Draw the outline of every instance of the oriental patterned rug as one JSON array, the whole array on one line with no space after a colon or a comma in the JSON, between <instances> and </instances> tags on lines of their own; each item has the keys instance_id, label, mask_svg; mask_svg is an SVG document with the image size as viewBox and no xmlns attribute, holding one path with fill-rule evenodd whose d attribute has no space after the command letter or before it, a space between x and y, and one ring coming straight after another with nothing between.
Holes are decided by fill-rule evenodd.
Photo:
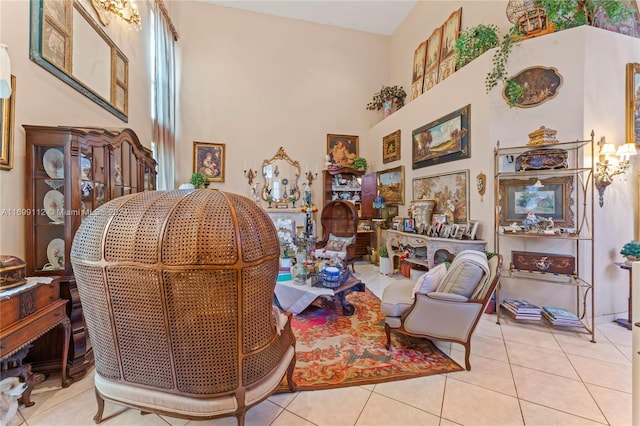
<instances>
[{"instance_id":1,"label":"oriental patterned rug","mask_svg":"<svg viewBox=\"0 0 640 426\"><path fill-rule=\"evenodd\" d=\"M380 312L380 300L367 289L365 292L353 292L346 297L356 308L356 312L351 316L343 316L339 308L326 307L320 308L312 306L299 315L293 317L292 325L296 340L297 359L294 374L294 380L299 390L314 390L371 384L437 374L459 371L464 369L443 353L430 340L411 337L392 332L392 347L388 352L385 347L384 315ZM277 392L288 392L285 378Z\"/></svg>"}]
</instances>

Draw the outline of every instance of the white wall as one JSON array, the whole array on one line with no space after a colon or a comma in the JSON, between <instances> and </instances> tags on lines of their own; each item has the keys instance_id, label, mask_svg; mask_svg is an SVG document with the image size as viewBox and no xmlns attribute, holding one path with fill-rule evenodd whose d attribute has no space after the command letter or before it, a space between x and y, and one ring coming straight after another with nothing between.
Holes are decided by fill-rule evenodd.
<instances>
[{"instance_id":1,"label":"white wall","mask_svg":"<svg viewBox=\"0 0 640 426\"><path fill-rule=\"evenodd\" d=\"M129 121L125 123L33 62L29 58L30 1L0 1L0 41L8 45L12 74L16 76L14 141L14 168L10 171L0 171L0 211L26 208L25 201L25 134L22 124L34 125L95 126L115 128L129 127L134 130L144 145L149 146L152 133L150 116L149 65L148 45L149 25L147 2L138 2L143 21L143 29L139 32L130 30L126 24L116 20L104 29L110 37L129 59ZM25 257L25 224L22 217L6 214L0 217L0 253ZM85 7L90 12L94 11L89 7Z\"/></svg>"},{"instance_id":2,"label":"white wall","mask_svg":"<svg viewBox=\"0 0 640 426\"><path fill-rule=\"evenodd\" d=\"M193 171L193 141L226 143L226 174L224 183L212 183L210 187L248 195L250 188L243 174L244 165L258 169L263 160L273 157L281 145L292 159L299 161L303 169L321 172L326 152L326 137L327 133L365 136L369 128L378 118L376 114L365 109L373 94L388 77L389 37L256 13L201 2L185 1L171 4L172 19L180 30L179 52L182 64L180 85L176 172L177 183L188 181ZM315 204L322 205L321 193L317 182L313 196ZM360 140L360 151L366 151L366 141Z\"/></svg>"},{"instance_id":3,"label":"white wall","mask_svg":"<svg viewBox=\"0 0 640 426\"><path fill-rule=\"evenodd\" d=\"M493 228L494 221L493 150L498 140L501 147L526 145L528 134L543 125L558 130L558 139L564 141L588 139L593 129L597 140L604 135L608 141L623 142L625 135L625 63L640 62L640 40L591 27L581 27L524 41L514 48L509 61L509 71L512 75L525 68L536 65L556 67L563 78L563 83L554 99L534 108L509 108L500 93L501 87L495 88L488 96L485 92L484 79L491 66L492 51L486 53L389 117L374 125L369 133L366 156L381 164L382 160L382 137L398 129L402 130L401 160L382 165L382 169L405 165L405 206L400 207L400 214L404 215L412 196L412 179L425 176L466 169L470 171L470 218L480 220L483 227L481 236L489 242L488 247L494 248ZM635 238L637 214L637 171L639 162L636 157L634 172L627 182L616 182L606 190L604 208L595 206L594 255L596 316L627 316L628 274L612 263L623 260L619 252L623 244ZM467 104L471 104L471 158L413 170L411 166L411 134L413 130ZM537 304L553 304L569 307L576 306L572 287L508 280L503 280L503 296L527 298ZM563 253L572 249L562 243L546 241L542 243L527 240L525 250ZM475 189L475 176L482 171L487 175L488 185L482 202ZM589 268L592 260L588 258L584 267ZM581 244L583 254L590 247ZM503 239L500 247L508 253Z\"/></svg>"}]
</instances>

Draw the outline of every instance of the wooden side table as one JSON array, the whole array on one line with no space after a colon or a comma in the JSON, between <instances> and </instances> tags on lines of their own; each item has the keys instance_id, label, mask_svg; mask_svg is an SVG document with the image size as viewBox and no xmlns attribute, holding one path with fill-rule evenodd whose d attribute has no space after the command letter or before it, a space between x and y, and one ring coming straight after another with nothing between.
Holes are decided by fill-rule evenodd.
<instances>
[{"instance_id":1,"label":"wooden side table","mask_svg":"<svg viewBox=\"0 0 640 426\"><path fill-rule=\"evenodd\" d=\"M49 278L28 278L27 284L0 293L0 358L2 365L1 378L17 376L21 377L28 386L22 396L22 402L27 406L34 405L30 400L31 389L37 382L29 364L23 364L22 359L27 355L29 344L56 326L62 327L64 331L62 369L62 387L66 387L71 383L67 378L66 367L69 345L70 321L66 314L65 308L67 301L60 298L59 280Z\"/></svg>"},{"instance_id":2,"label":"wooden side table","mask_svg":"<svg viewBox=\"0 0 640 426\"><path fill-rule=\"evenodd\" d=\"M632 270L631 266L623 262L615 262L616 265L623 269L627 270L629 274L629 286L628 309L628 319L619 318L615 320L618 324L630 330L632 329Z\"/></svg>"}]
</instances>

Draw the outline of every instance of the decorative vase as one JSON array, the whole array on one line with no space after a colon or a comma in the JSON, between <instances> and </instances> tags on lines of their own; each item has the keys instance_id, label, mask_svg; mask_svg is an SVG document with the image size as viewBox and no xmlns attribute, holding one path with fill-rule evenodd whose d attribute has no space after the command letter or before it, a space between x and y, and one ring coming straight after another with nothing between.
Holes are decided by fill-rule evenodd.
<instances>
[{"instance_id":1,"label":"decorative vase","mask_svg":"<svg viewBox=\"0 0 640 426\"><path fill-rule=\"evenodd\" d=\"M387 117L391 115L392 113L393 102L391 101L385 101L383 104L384 117Z\"/></svg>"},{"instance_id":2,"label":"decorative vase","mask_svg":"<svg viewBox=\"0 0 640 426\"><path fill-rule=\"evenodd\" d=\"M625 258L625 264L630 265L634 262L640 260L640 258L639 258L635 256L630 255L626 255Z\"/></svg>"},{"instance_id":3,"label":"decorative vase","mask_svg":"<svg viewBox=\"0 0 640 426\"><path fill-rule=\"evenodd\" d=\"M379 258L380 268L380 273L384 275L390 275L392 272L390 258L388 257L381 257Z\"/></svg>"}]
</instances>

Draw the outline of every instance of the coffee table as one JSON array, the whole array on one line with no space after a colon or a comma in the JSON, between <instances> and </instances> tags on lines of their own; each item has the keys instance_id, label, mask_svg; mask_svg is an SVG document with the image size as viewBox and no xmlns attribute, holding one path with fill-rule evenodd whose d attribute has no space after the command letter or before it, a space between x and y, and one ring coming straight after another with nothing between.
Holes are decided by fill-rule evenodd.
<instances>
[{"instance_id":1,"label":"coffee table","mask_svg":"<svg viewBox=\"0 0 640 426\"><path fill-rule=\"evenodd\" d=\"M365 283L349 273L348 279L340 286L334 289L308 284L295 283L292 281L282 281L276 282L275 293L276 297L281 308L295 315L299 314L305 309L312 304L317 305L327 300L331 301L336 305L338 301L342 308L343 315L350 316L355 312L355 306L346 300L346 295L354 291L365 292Z\"/></svg>"}]
</instances>

